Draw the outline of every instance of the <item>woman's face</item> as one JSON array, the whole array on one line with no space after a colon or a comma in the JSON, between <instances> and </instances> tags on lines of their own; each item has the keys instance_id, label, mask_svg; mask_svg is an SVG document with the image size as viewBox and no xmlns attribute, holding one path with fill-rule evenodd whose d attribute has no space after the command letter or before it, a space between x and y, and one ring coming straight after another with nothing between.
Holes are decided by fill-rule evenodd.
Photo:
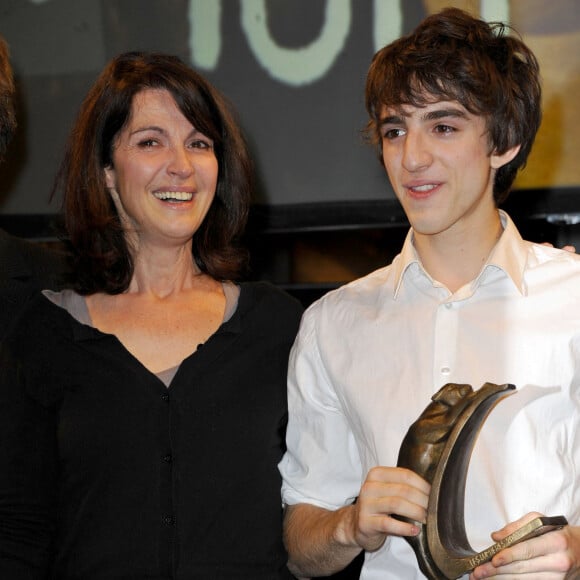
<instances>
[{"instance_id":1,"label":"woman's face","mask_svg":"<svg viewBox=\"0 0 580 580\"><path fill-rule=\"evenodd\" d=\"M128 240L135 250L148 246L188 244L204 219L214 198L218 175L218 163L214 153L212 140L201 133L187 120L177 106L171 94L167 90L147 89L136 94L133 100L130 118L113 142L112 166L104 168L107 186L124 225Z\"/></svg>"}]
</instances>

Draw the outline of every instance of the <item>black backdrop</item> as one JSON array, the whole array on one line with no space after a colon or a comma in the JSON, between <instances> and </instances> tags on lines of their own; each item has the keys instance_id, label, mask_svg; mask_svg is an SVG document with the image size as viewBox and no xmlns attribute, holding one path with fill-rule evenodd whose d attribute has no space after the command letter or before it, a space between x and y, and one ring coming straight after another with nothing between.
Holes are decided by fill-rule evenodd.
<instances>
[{"instance_id":1,"label":"black backdrop","mask_svg":"<svg viewBox=\"0 0 580 580\"><path fill-rule=\"evenodd\" d=\"M372 148L362 142L361 132L366 120L363 101L365 72L376 48L414 27L422 16L444 4L464 5L471 9L495 7L496 13L485 13L486 18L515 16L530 30L530 39L542 38L521 6L532 8L538 0L506 0L502 2L390 0L0 0L0 32L10 43L19 92L20 131L0 172L0 225L32 236L46 225L46 218L58 211L58 198L49 204L49 193L66 135L84 94L106 62L120 51L141 49L176 53L207 76L234 104L256 160L258 183L254 198L271 227L292 227L297 224L389 223L403 219ZM533 195L519 204L539 214L555 213L567 219L580 208L576 201L580 172L577 162L563 180L550 163L550 171L535 183L532 178ZM580 28L573 0L554 0L542 10L541 25L557 22L555 33L575 34ZM539 144L552 153L563 149L559 143ZM558 55L558 61L580 58L570 51ZM551 124L547 135L558 135L562 127ZM567 126L561 134L572 135L579 130ZM559 122L563 108L558 100Z\"/></svg>"}]
</instances>

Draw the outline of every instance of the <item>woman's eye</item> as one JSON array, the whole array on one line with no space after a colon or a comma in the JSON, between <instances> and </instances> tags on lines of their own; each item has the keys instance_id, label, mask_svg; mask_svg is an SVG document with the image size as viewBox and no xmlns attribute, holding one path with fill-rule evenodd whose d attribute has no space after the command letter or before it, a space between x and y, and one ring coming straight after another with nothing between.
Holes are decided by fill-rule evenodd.
<instances>
[{"instance_id":1,"label":"woman's eye","mask_svg":"<svg viewBox=\"0 0 580 580\"><path fill-rule=\"evenodd\" d=\"M138 143L139 147L144 148L151 148L157 145L157 141L153 139L145 139L143 140L142 140Z\"/></svg>"},{"instance_id":2,"label":"woman's eye","mask_svg":"<svg viewBox=\"0 0 580 580\"><path fill-rule=\"evenodd\" d=\"M209 142L204 140L198 139L191 142L190 147L196 149L212 149L212 144Z\"/></svg>"}]
</instances>

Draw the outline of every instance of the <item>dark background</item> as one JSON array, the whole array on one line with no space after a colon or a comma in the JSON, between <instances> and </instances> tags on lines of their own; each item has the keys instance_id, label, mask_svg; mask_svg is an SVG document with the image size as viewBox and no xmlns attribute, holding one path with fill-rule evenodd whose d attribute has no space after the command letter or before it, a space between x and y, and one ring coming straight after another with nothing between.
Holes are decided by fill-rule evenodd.
<instances>
[{"instance_id":1,"label":"dark background","mask_svg":"<svg viewBox=\"0 0 580 580\"><path fill-rule=\"evenodd\" d=\"M235 0L1 0L0 5L0 32L9 42L18 83L20 133L0 178L0 211L3 215L56 213L58 202L49 205L48 194L67 134L80 102L106 62L121 51L141 49L174 53L200 70L233 102L252 149L259 180L254 197L255 203L274 205L334 201L381 199L390 196L381 169L360 136L366 120L363 102L364 77L373 52L373 1L328 0L271 0L263 2L242 2ZM318 79L292 80L289 73L276 78L260 62L252 50L242 17L242 4L258 27L266 28L279 49L296 58L294 70L306 71L316 55L306 51L319 40L325 23L334 14L351 16L347 32L324 52L335 55L330 67ZM209 39L197 38L189 17L209 21L200 26ZM220 49L214 67L200 67L215 44ZM219 22L213 27L208 16L216 6L221 8ZM406 12L414 4L406 1ZM313 68L324 71L322 64Z\"/></svg>"},{"instance_id":2,"label":"dark background","mask_svg":"<svg viewBox=\"0 0 580 580\"><path fill-rule=\"evenodd\" d=\"M365 74L375 49L413 28L423 16L446 5L457 5L492 20L502 18L512 22L537 53L543 70L545 89L545 119L532 157L507 206L520 229L535 242L547 240L558 245L577 242L580 217L580 113L576 103L580 82L580 19L574 0L506 0L502 2L407 0L0 0L0 32L10 44L18 89L19 132L0 171L0 226L15 234L41 241L55 241L59 198L49 201L49 195L66 136L82 99L106 62L121 51L141 49L175 53L208 77L232 101L249 142L257 168L258 177L247 240L253 255L252 277L271 279L308 300L330 288L386 263L397 253L408 226L372 148L364 142L361 132L366 122L363 100ZM268 33L270 47L256 47L259 31Z\"/></svg>"}]
</instances>

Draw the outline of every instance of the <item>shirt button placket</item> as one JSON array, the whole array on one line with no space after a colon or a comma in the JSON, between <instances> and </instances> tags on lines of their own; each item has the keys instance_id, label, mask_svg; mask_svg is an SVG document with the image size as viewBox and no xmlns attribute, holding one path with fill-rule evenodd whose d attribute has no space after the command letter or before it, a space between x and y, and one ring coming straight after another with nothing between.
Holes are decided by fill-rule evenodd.
<instances>
[{"instance_id":1,"label":"shirt button placket","mask_svg":"<svg viewBox=\"0 0 580 580\"><path fill-rule=\"evenodd\" d=\"M160 561L160 568L170 573L174 556L173 551L174 547L175 521L173 498L174 456L171 443L171 428L172 398L168 392L163 392L160 396L161 407L160 412L160 437L159 441L161 453L158 459L161 463L159 496L160 500L160 524L165 531L160 535L159 557Z\"/></svg>"},{"instance_id":2,"label":"shirt button placket","mask_svg":"<svg viewBox=\"0 0 580 580\"><path fill-rule=\"evenodd\" d=\"M435 329L434 335L433 372L434 391L438 390L445 384L449 382L455 367L456 350L458 326L458 305L454 302L445 302L439 306L436 316Z\"/></svg>"}]
</instances>

